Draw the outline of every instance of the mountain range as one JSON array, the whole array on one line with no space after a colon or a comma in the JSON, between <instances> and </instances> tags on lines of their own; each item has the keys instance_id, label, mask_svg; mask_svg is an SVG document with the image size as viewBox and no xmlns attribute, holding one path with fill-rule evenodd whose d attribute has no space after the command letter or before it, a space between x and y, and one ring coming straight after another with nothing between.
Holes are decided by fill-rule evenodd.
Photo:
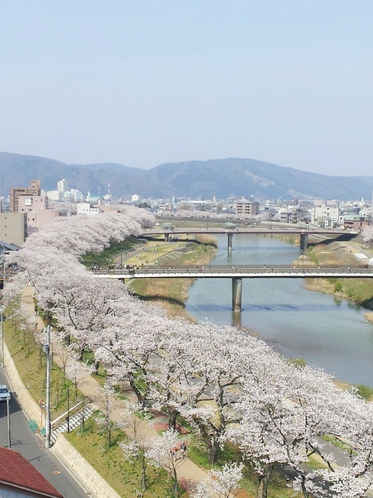
<instances>
[{"instance_id":1,"label":"mountain range","mask_svg":"<svg viewBox=\"0 0 373 498\"><path fill-rule=\"evenodd\" d=\"M40 180L42 189L55 191L57 182L63 178L68 181L69 188L75 188L86 194L90 192L91 196L106 194L110 183L110 193L116 198L129 198L134 194L138 194L140 198L199 198L203 199L237 197L254 195L256 199L290 199L297 197L301 199L316 198L348 200L365 198L372 199L373 177L367 176L344 177L316 174L253 159L230 158L162 164L148 170L112 163L90 164L83 165L75 164L68 164L52 159L28 155L0 152L0 195L7 197L11 187L27 187L33 179Z\"/></svg>"}]
</instances>

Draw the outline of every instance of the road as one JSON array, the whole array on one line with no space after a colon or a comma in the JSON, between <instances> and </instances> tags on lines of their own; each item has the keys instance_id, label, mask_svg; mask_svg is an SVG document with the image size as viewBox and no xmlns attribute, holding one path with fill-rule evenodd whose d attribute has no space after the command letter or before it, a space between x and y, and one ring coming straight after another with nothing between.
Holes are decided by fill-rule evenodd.
<instances>
[{"instance_id":1,"label":"road","mask_svg":"<svg viewBox=\"0 0 373 498\"><path fill-rule=\"evenodd\" d=\"M20 453L61 493L66 498L88 498L89 496L76 482L69 473L59 462L50 450L45 450L44 443L39 436L34 435L29 428L27 419L20 408L17 402L16 396L12 392L12 399L10 403L11 449ZM5 401L0 404L0 446L4 447L8 447L7 407ZM0 368L0 384L5 384L9 385L2 368Z\"/></svg>"}]
</instances>

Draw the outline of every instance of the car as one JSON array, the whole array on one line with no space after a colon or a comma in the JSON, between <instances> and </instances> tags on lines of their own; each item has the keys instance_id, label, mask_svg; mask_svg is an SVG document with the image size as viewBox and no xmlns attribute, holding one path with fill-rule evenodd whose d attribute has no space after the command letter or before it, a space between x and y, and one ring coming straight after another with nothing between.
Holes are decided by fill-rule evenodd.
<instances>
[{"instance_id":1,"label":"car","mask_svg":"<svg viewBox=\"0 0 373 498\"><path fill-rule=\"evenodd\" d=\"M7 386L5 385L0 385L0 402L2 401L6 401L11 399L11 394Z\"/></svg>"}]
</instances>

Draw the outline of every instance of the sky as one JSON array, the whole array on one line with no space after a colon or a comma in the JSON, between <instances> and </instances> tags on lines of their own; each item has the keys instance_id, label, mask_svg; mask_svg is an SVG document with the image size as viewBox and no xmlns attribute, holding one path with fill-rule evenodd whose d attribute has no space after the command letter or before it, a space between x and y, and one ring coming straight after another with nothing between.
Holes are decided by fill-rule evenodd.
<instances>
[{"instance_id":1,"label":"sky","mask_svg":"<svg viewBox=\"0 0 373 498\"><path fill-rule=\"evenodd\" d=\"M162 163L235 157L256 159L311 172L341 176L373 175L373 0L37 0L0 0L0 151L42 156L73 164L111 162L148 169Z\"/></svg>"}]
</instances>

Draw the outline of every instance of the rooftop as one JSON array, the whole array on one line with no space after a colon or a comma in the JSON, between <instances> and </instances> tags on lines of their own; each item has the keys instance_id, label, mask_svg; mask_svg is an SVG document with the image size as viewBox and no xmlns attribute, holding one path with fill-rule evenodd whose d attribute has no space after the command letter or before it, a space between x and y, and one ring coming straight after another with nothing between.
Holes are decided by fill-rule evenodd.
<instances>
[{"instance_id":1,"label":"rooftop","mask_svg":"<svg viewBox=\"0 0 373 498\"><path fill-rule=\"evenodd\" d=\"M63 495L56 490L42 475L39 471L32 466L20 453L4 448L0 447L0 486L5 485L35 493L30 496L43 496L53 498L63 498Z\"/></svg>"}]
</instances>

